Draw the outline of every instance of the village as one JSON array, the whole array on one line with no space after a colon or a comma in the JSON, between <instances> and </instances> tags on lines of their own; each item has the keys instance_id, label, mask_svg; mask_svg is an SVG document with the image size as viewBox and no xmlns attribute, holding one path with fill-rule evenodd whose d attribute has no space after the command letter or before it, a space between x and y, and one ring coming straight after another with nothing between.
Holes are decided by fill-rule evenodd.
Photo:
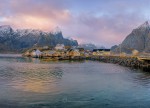
<instances>
[{"instance_id":1,"label":"village","mask_svg":"<svg viewBox=\"0 0 150 108\"><path fill-rule=\"evenodd\" d=\"M111 49L93 49L92 51L90 50L85 50L85 49L78 46L65 46L62 44L58 44L54 47L50 47L46 46L42 47L35 47L28 50L24 53L23 52L23 56L27 57L38 58L45 61L49 61L64 60L95 60L107 63L113 63L129 67L138 68L142 69L143 70L149 71L150 69L150 60L149 58L141 57L137 51L132 51L134 52L130 55L124 54L126 53L121 53L117 55L113 54L110 50Z\"/></svg>"},{"instance_id":2,"label":"village","mask_svg":"<svg viewBox=\"0 0 150 108\"><path fill-rule=\"evenodd\" d=\"M50 47L46 46L42 47L34 48L28 50L22 55L25 56L29 57L38 58L52 60L78 60L87 58L92 56L105 55L110 55L110 49L95 49L91 51L89 50L85 50L85 49L78 46L64 46L64 44L58 44L54 47Z\"/></svg>"}]
</instances>

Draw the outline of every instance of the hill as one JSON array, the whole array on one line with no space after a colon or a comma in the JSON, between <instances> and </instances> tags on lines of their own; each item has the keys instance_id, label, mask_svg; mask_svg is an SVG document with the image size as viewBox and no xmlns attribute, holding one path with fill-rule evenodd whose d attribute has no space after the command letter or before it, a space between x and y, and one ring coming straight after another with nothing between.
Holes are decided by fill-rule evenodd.
<instances>
[{"instance_id":1,"label":"hill","mask_svg":"<svg viewBox=\"0 0 150 108\"><path fill-rule=\"evenodd\" d=\"M8 25L3 25L5 26L0 26L0 52L20 52L26 49L36 46L56 46L58 44L63 44L67 46L77 46L78 44L79 43L75 40L71 40L64 38L61 31L57 29L55 31L49 32L45 32L40 30L30 29L19 29L15 30L13 29Z\"/></svg>"},{"instance_id":2,"label":"hill","mask_svg":"<svg viewBox=\"0 0 150 108\"><path fill-rule=\"evenodd\" d=\"M115 48L113 46L112 51L116 53L124 52L129 54L132 53L133 50L138 50L136 51L150 53L150 26L148 21L146 21L146 22L135 29L133 29L133 30L125 39L119 46Z\"/></svg>"}]
</instances>

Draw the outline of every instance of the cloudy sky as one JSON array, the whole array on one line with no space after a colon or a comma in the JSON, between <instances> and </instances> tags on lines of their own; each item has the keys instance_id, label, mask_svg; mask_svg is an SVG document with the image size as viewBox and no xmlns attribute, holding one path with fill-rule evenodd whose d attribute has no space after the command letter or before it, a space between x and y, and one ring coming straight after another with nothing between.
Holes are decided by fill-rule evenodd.
<instances>
[{"instance_id":1,"label":"cloudy sky","mask_svg":"<svg viewBox=\"0 0 150 108\"><path fill-rule=\"evenodd\" d=\"M150 0L0 0L0 25L9 25L16 29L19 28L29 28L40 29L46 31L52 31L56 26L60 27L65 37L70 37L74 39L77 39L79 43L93 43L100 46L110 47L110 46L121 43L124 38L132 31L132 29L140 25L146 21L150 19L150 10L149 8L150 4Z\"/></svg>"}]
</instances>

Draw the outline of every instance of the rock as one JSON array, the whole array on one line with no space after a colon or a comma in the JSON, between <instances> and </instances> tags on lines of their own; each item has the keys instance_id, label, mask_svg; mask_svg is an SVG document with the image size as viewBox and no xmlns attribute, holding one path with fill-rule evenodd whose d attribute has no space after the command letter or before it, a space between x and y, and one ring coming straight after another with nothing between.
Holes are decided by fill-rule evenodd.
<instances>
[{"instance_id":1,"label":"rock","mask_svg":"<svg viewBox=\"0 0 150 108\"><path fill-rule=\"evenodd\" d=\"M145 23L141 25L137 28L132 31L119 46L112 50L112 51L117 53L124 52L130 54L131 54L133 50L136 50L140 52L148 52L149 54L150 50L150 26L147 20Z\"/></svg>"}]
</instances>

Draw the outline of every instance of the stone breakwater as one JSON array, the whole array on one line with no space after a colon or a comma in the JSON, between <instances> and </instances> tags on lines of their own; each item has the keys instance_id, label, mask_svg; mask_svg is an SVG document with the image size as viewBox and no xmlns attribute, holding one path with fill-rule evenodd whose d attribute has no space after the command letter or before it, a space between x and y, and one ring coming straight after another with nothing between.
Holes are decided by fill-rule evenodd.
<instances>
[{"instance_id":1,"label":"stone breakwater","mask_svg":"<svg viewBox=\"0 0 150 108\"><path fill-rule=\"evenodd\" d=\"M126 57L116 56L92 56L88 59L92 60L96 60L107 63L111 63L118 64L124 66L136 68L139 68L145 71L149 71L150 73L150 63L145 60L143 60L137 57L130 57L124 56Z\"/></svg>"},{"instance_id":2,"label":"stone breakwater","mask_svg":"<svg viewBox=\"0 0 150 108\"><path fill-rule=\"evenodd\" d=\"M60 56L44 57L46 56L38 57L38 58L45 61L58 60L94 60L107 63L111 63L120 65L129 67L141 69L145 71L150 72L150 59L143 59L139 57L127 56L114 56L108 55L110 56L103 56L105 55L101 56L92 55L87 57L83 56Z\"/></svg>"}]
</instances>

